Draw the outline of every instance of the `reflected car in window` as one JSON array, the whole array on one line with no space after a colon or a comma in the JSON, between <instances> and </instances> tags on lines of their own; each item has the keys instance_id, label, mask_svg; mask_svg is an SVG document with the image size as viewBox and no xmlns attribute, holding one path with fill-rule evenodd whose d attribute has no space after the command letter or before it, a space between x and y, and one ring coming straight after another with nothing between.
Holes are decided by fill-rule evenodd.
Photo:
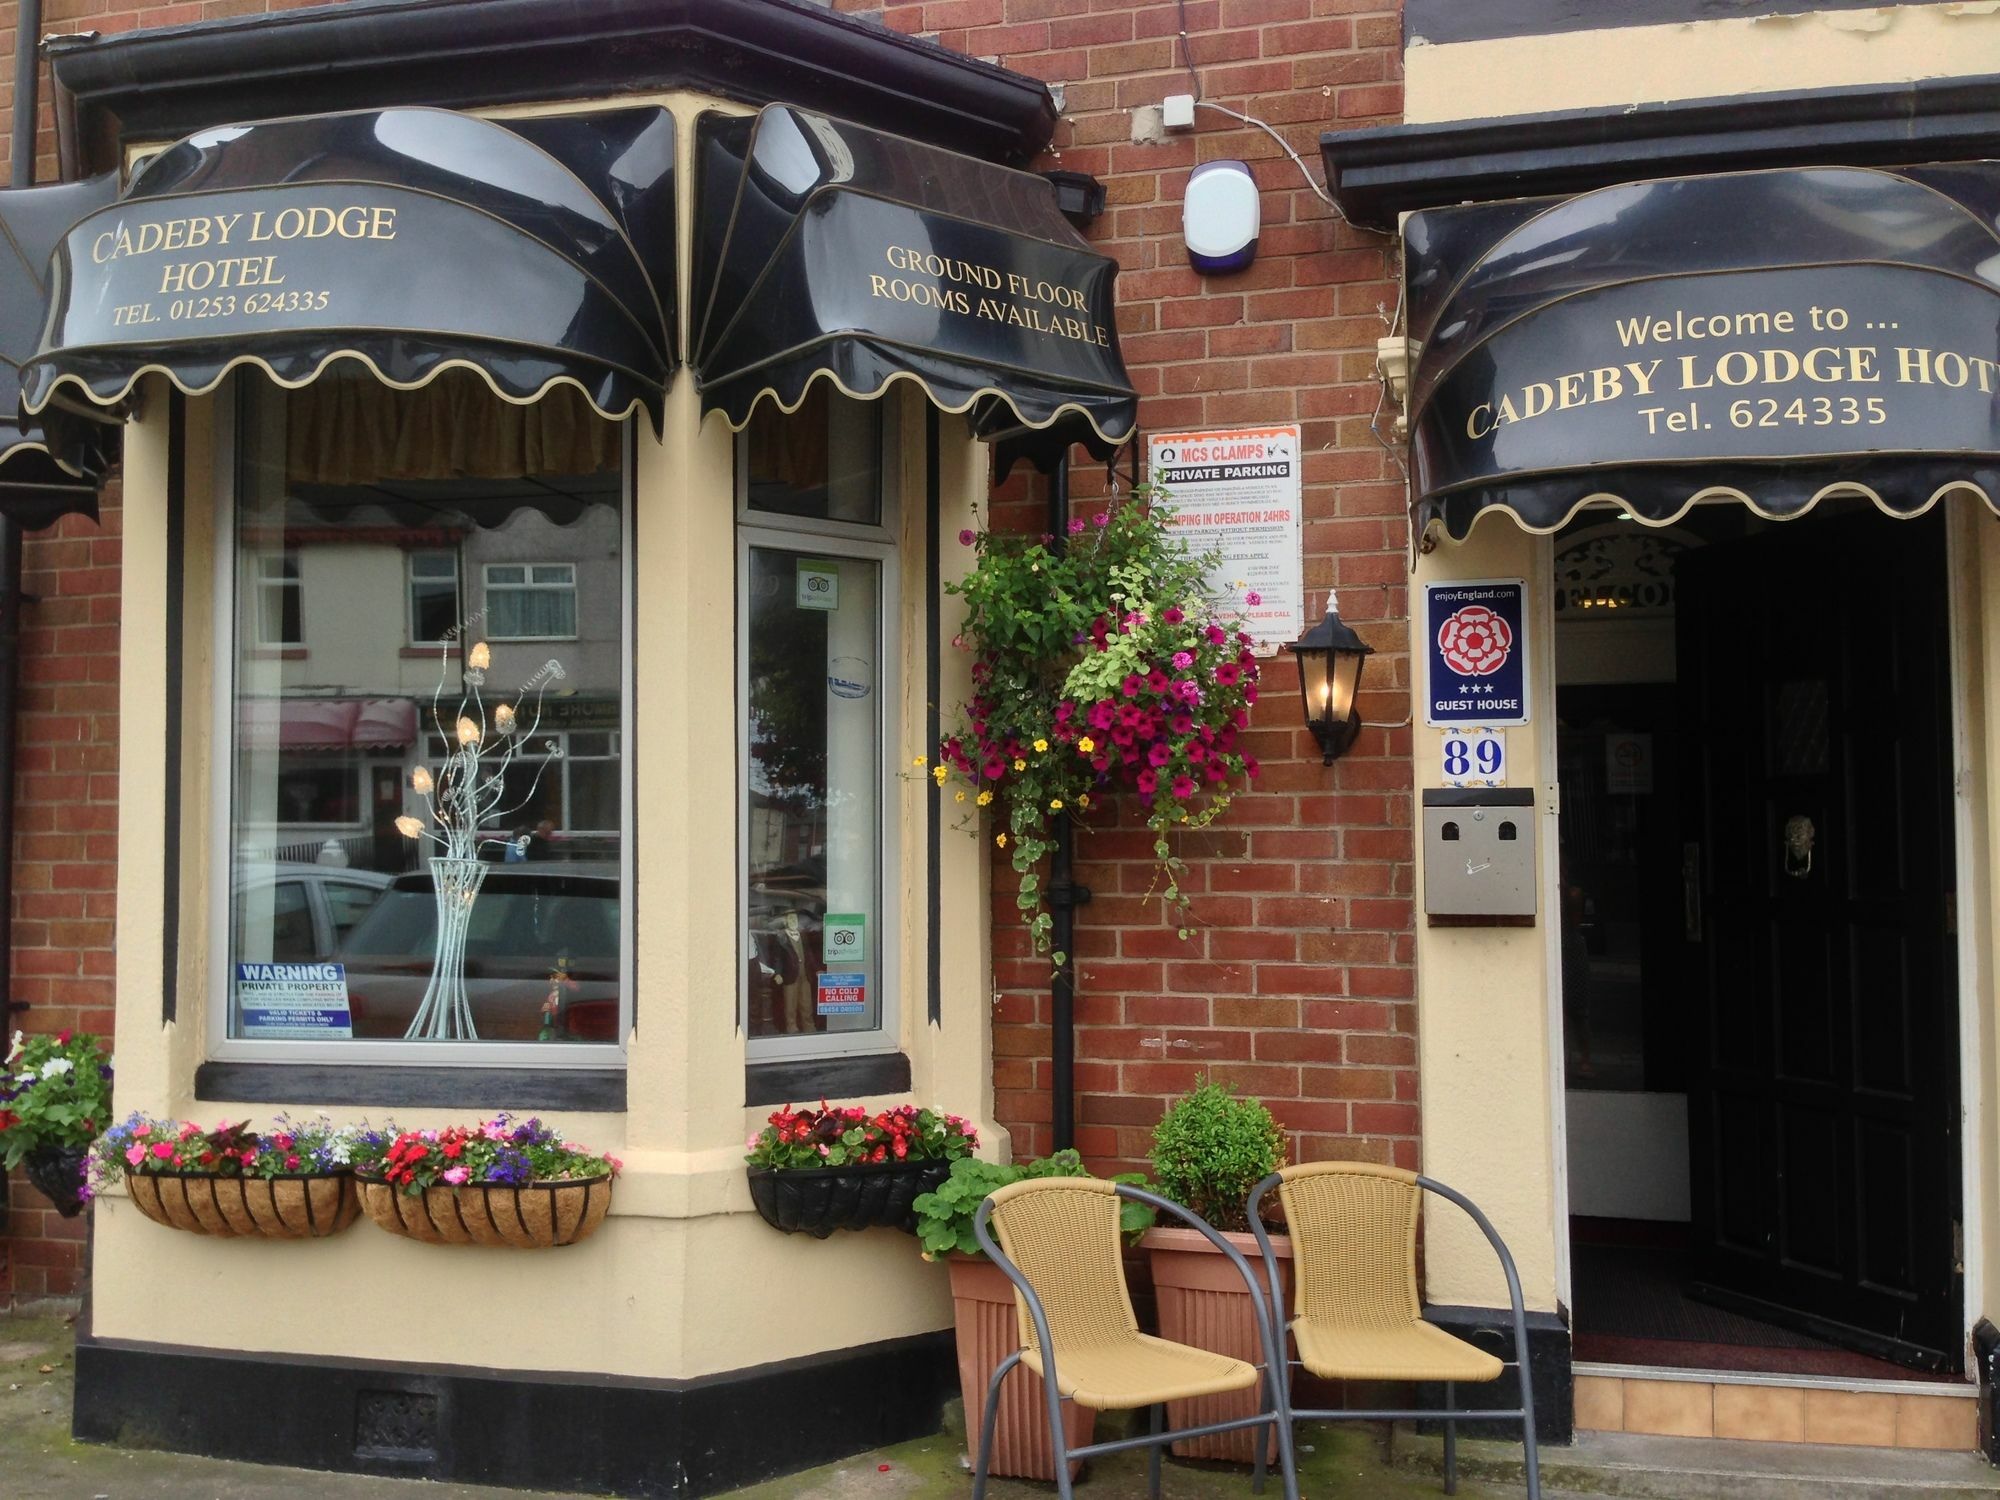
<instances>
[{"instance_id":1,"label":"reflected car in window","mask_svg":"<svg viewBox=\"0 0 2000 1500\"><path fill-rule=\"evenodd\" d=\"M269 928L268 962L317 962L331 958L351 930L363 920L392 882L387 873L310 863L278 861L242 867L234 883L235 921L239 935L248 919Z\"/></svg>"},{"instance_id":2,"label":"reflected car in window","mask_svg":"<svg viewBox=\"0 0 2000 1500\"><path fill-rule=\"evenodd\" d=\"M479 1039L511 1041L560 1040L611 1042L618 1040L620 989L619 872L613 863L493 864L473 905L465 946L466 986ZM398 875L333 956L345 965L355 1037L401 1039L421 1004L437 947L436 897L428 871Z\"/></svg>"}]
</instances>

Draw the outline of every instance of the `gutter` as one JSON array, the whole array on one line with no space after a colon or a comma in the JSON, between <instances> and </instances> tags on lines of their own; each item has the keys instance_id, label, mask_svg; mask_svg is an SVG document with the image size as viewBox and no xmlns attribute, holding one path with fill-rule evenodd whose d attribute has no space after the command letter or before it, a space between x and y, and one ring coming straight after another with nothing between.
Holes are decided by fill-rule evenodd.
<instances>
[{"instance_id":1,"label":"gutter","mask_svg":"<svg viewBox=\"0 0 2000 1500\"><path fill-rule=\"evenodd\" d=\"M556 101L688 88L750 103L792 102L1008 164L1023 163L1046 148L1058 116L1049 88L1037 80L803 0L353 0L347 3L113 35L60 53L52 61L59 88L74 96L80 173L114 167L121 142L174 139L208 125L340 110L423 103L449 108Z\"/></svg>"}]
</instances>

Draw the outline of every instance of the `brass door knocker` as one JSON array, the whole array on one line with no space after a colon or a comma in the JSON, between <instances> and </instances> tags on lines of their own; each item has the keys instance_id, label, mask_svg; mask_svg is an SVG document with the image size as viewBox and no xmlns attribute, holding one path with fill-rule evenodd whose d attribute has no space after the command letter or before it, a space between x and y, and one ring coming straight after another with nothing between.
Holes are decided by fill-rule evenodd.
<instances>
[{"instance_id":1,"label":"brass door knocker","mask_svg":"<svg viewBox=\"0 0 2000 1500\"><path fill-rule=\"evenodd\" d=\"M1810 874L1813 862L1813 851L1816 833L1811 817L1801 814L1789 817L1784 824L1783 833L1784 872L1793 878L1804 879Z\"/></svg>"}]
</instances>

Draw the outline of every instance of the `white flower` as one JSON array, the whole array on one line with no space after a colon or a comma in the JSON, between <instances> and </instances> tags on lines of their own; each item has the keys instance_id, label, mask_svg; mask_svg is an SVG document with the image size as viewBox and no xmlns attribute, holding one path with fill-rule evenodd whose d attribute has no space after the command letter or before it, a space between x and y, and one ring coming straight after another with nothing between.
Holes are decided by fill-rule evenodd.
<instances>
[{"instance_id":1,"label":"white flower","mask_svg":"<svg viewBox=\"0 0 2000 1500\"><path fill-rule=\"evenodd\" d=\"M70 1059L62 1057L56 1057L50 1059L43 1064L40 1071L41 1077L45 1079L68 1073L73 1070L74 1064Z\"/></svg>"},{"instance_id":2,"label":"white flower","mask_svg":"<svg viewBox=\"0 0 2000 1500\"><path fill-rule=\"evenodd\" d=\"M11 1061L22 1049L24 1045L24 1032L18 1029L12 1035L9 1049L6 1055L6 1060Z\"/></svg>"},{"instance_id":3,"label":"white flower","mask_svg":"<svg viewBox=\"0 0 2000 1500\"><path fill-rule=\"evenodd\" d=\"M345 1165L351 1161L352 1151L352 1141L344 1135L337 1135L329 1143L330 1154L335 1163Z\"/></svg>"}]
</instances>

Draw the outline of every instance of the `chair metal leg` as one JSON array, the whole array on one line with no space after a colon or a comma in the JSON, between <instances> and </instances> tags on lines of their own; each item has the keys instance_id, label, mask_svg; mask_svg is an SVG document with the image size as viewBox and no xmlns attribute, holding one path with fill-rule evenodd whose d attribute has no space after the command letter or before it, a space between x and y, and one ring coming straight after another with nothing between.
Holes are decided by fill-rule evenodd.
<instances>
[{"instance_id":1,"label":"chair metal leg","mask_svg":"<svg viewBox=\"0 0 2000 1500\"><path fill-rule=\"evenodd\" d=\"M1449 1496L1457 1493L1456 1422L1448 1415L1444 1420L1444 1493ZM1448 1412L1455 1409L1455 1388L1453 1382L1447 1381L1444 1387L1444 1397L1445 1407Z\"/></svg>"},{"instance_id":2,"label":"chair metal leg","mask_svg":"<svg viewBox=\"0 0 2000 1500\"><path fill-rule=\"evenodd\" d=\"M1268 1463L1268 1457L1277 1425L1275 1420L1269 1433L1261 1428L1250 1429L1255 1438L1252 1491L1254 1495L1263 1495ZM1260 1410L1274 1413L1281 1418L1273 1402L1271 1383L1266 1380L1260 1400Z\"/></svg>"},{"instance_id":3,"label":"chair metal leg","mask_svg":"<svg viewBox=\"0 0 2000 1500\"><path fill-rule=\"evenodd\" d=\"M1532 1416L1524 1421L1524 1445L1527 1500L1540 1500L1541 1495L1537 1438L1534 1430Z\"/></svg>"},{"instance_id":4,"label":"chair metal leg","mask_svg":"<svg viewBox=\"0 0 2000 1500\"><path fill-rule=\"evenodd\" d=\"M1053 1382L1045 1378L1043 1382L1045 1391L1056 1484L1060 1500L1074 1500L1069 1468L1069 1460L1062 1417L1062 1400Z\"/></svg>"},{"instance_id":5,"label":"chair metal leg","mask_svg":"<svg viewBox=\"0 0 2000 1500\"><path fill-rule=\"evenodd\" d=\"M1014 1351L998 1366L990 1380L984 1405L979 1444L975 1462L972 1500L984 1500L999 1394L1005 1378L1020 1361L1019 1351Z\"/></svg>"},{"instance_id":6,"label":"chair metal leg","mask_svg":"<svg viewBox=\"0 0 2000 1500\"><path fill-rule=\"evenodd\" d=\"M1160 1500L1164 1444L1155 1442L1149 1450L1148 1483L1150 1500ZM1163 1432L1165 1419L1165 1403L1155 1403L1150 1409L1150 1431L1156 1437Z\"/></svg>"}]
</instances>

